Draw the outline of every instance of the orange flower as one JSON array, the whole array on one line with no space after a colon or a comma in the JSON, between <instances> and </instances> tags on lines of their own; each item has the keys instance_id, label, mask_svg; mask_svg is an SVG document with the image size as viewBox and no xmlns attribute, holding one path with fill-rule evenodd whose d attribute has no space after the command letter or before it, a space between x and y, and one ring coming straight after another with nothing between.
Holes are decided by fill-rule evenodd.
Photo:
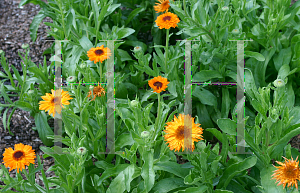
<instances>
[{"instance_id":1,"label":"orange flower","mask_svg":"<svg viewBox=\"0 0 300 193\"><path fill-rule=\"evenodd\" d=\"M194 122L194 118L193 118L189 115L186 116L182 114L181 113L178 117L178 119L174 114L174 120L170 122L166 123L167 124L164 137L167 142L165 143L169 143L170 150L176 149L175 150L175 151L179 151L182 147L183 152L184 150L184 121L185 117L188 119L191 124L192 125L187 125L187 130L191 129L191 131L185 131L188 132L192 132L192 147L188 148L194 150L195 148L194 142L198 142L200 140L204 140L200 137L202 137L203 130L200 126L200 124L195 124Z\"/></svg>"},{"instance_id":2,"label":"orange flower","mask_svg":"<svg viewBox=\"0 0 300 193\"><path fill-rule=\"evenodd\" d=\"M157 13L166 11L167 13L170 6L169 4L169 0L157 0L161 3L154 3L158 5L154 6L154 8L156 12Z\"/></svg>"},{"instance_id":3,"label":"orange flower","mask_svg":"<svg viewBox=\"0 0 300 193\"><path fill-rule=\"evenodd\" d=\"M59 114L61 113L61 109L60 105L64 108L63 104L64 105L68 105L70 104L68 100L70 100L72 99L68 93L68 91L63 91L63 89L62 88L61 93L58 93L56 96L53 89L51 89L52 94L48 93L47 92L45 96L41 96L41 98L45 101L40 101L39 104L39 110L43 110L48 111L49 115L53 114L53 117L55 117L55 107ZM56 90L56 92L61 92L60 91L60 90ZM61 104L59 102L60 100Z\"/></svg>"},{"instance_id":4,"label":"orange flower","mask_svg":"<svg viewBox=\"0 0 300 193\"><path fill-rule=\"evenodd\" d=\"M14 169L17 169L18 174L20 169L21 172L23 168L24 169L25 169L25 165L29 166L31 162L33 164L34 164L34 160L36 157L35 153L31 146L20 143L21 144L15 144L14 147L15 151L11 148L5 148L5 152L3 154L3 162L1 163L4 163L5 167L10 167L9 172Z\"/></svg>"},{"instance_id":5,"label":"orange flower","mask_svg":"<svg viewBox=\"0 0 300 193\"><path fill-rule=\"evenodd\" d=\"M154 92L161 93L159 92L165 91L166 87L167 89L167 84L169 84L169 81L168 83L167 78L164 78L160 76L156 77L154 77L154 78L148 81L149 86L154 89Z\"/></svg>"},{"instance_id":6,"label":"orange flower","mask_svg":"<svg viewBox=\"0 0 300 193\"><path fill-rule=\"evenodd\" d=\"M90 94L86 97L89 97L93 94L94 96L92 100L92 101L95 100L96 96L101 97L103 93L104 96L105 95L105 91L103 87L102 88L98 82L98 86L97 86L93 88L93 92L92 94L91 89L88 93Z\"/></svg>"},{"instance_id":7,"label":"orange flower","mask_svg":"<svg viewBox=\"0 0 300 193\"><path fill-rule=\"evenodd\" d=\"M173 28L177 27L177 23L181 22L180 21L177 15L169 12L167 12L157 17L157 19L155 21L157 25L158 27L159 25L159 29L170 29L172 26Z\"/></svg>"},{"instance_id":8,"label":"orange flower","mask_svg":"<svg viewBox=\"0 0 300 193\"><path fill-rule=\"evenodd\" d=\"M288 183L288 186L286 187L289 187L294 184L298 191L298 180L300 181L299 177L300 179L299 165L299 161L297 161L298 157L298 155L295 161L293 158L290 160L286 159L288 158L282 157L285 159L285 163L280 162L276 161L276 163L280 164L282 166L273 166L277 168L277 170L275 170L273 175L271 176L275 176L271 179L276 179L276 183L279 182L278 186L282 184L283 184L283 190Z\"/></svg>"},{"instance_id":9,"label":"orange flower","mask_svg":"<svg viewBox=\"0 0 300 193\"><path fill-rule=\"evenodd\" d=\"M110 55L111 57L111 53L109 48L104 48L103 44L101 47L92 48L86 53L88 53L87 56L88 56L90 61L94 61L95 64L100 61L102 63L105 59L109 58Z\"/></svg>"}]
</instances>

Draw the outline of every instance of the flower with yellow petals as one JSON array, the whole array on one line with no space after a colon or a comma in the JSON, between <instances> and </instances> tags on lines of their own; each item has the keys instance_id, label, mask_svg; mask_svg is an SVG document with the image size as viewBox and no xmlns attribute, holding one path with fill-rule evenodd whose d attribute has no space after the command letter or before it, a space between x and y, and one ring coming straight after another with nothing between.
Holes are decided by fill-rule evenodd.
<instances>
[{"instance_id":1,"label":"flower with yellow petals","mask_svg":"<svg viewBox=\"0 0 300 193\"><path fill-rule=\"evenodd\" d=\"M174 114L174 120L165 124L167 124L165 131L166 135L165 133L164 137L167 142L165 143L169 143L170 150L176 149L174 150L178 152L181 148L183 152L184 150L184 133L191 132L191 134L192 140L191 138L192 147L188 147L193 151L195 148L194 142L197 142L204 139L200 138L202 137L203 130L200 126L200 124L195 124L194 119L189 115L186 116L182 114L181 113L178 117L178 119ZM188 121L186 128L187 131L184 130L184 121L185 117ZM190 129L192 130L190 132L189 128Z\"/></svg>"},{"instance_id":2,"label":"flower with yellow petals","mask_svg":"<svg viewBox=\"0 0 300 193\"><path fill-rule=\"evenodd\" d=\"M94 48L92 48L88 51L87 52L87 56L88 56L90 61L94 61L95 64L100 61L101 63L105 60L111 56L111 52L109 48L104 48L104 45L102 45L102 46Z\"/></svg>"},{"instance_id":3,"label":"flower with yellow petals","mask_svg":"<svg viewBox=\"0 0 300 193\"><path fill-rule=\"evenodd\" d=\"M105 95L105 91L103 87L102 88L98 82L98 86L94 87L93 90L93 94L91 90L88 92L90 94L86 97L90 97L92 95L94 96L92 100L91 101L95 100L96 96L101 97L103 93L103 95Z\"/></svg>"},{"instance_id":4,"label":"flower with yellow petals","mask_svg":"<svg viewBox=\"0 0 300 193\"><path fill-rule=\"evenodd\" d=\"M165 91L165 89L169 86L167 86L170 82L167 81L167 78L164 78L160 76L156 77L154 77L154 78L148 81L149 86L152 88L153 88L154 92L159 93L163 91Z\"/></svg>"},{"instance_id":5,"label":"flower with yellow petals","mask_svg":"<svg viewBox=\"0 0 300 193\"><path fill-rule=\"evenodd\" d=\"M277 163L281 165L282 166L273 166L277 168L277 170L275 170L273 175L271 176L275 176L271 179L276 179L276 183L279 182L281 182L277 184L279 185L283 184L283 190L287 184L289 188L291 185L295 185L298 191L298 181L300 176L299 167L299 161L297 161L298 157L294 161L293 158L290 160L286 159L288 158L282 157L286 160L285 161L284 163L277 161L275 162Z\"/></svg>"},{"instance_id":6,"label":"flower with yellow petals","mask_svg":"<svg viewBox=\"0 0 300 193\"><path fill-rule=\"evenodd\" d=\"M170 6L169 3L170 3L169 0L157 0L161 3L156 3L155 2L156 6L154 6L154 11L155 9L156 13L162 12L166 11L167 13Z\"/></svg>"},{"instance_id":7,"label":"flower with yellow petals","mask_svg":"<svg viewBox=\"0 0 300 193\"><path fill-rule=\"evenodd\" d=\"M55 109L60 115L61 111L61 105L64 109L64 106L62 105L67 105L71 104L67 101L72 99L68 93L68 91L59 90L53 91L55 90L51 89L52 94L50 93L46 93L46 95L40 97L45 101L40 101L39 104L39 110L45 110L47 113L47 110L50 116L52 113L54 118L55 116ZM54 93L57 92L56 94Z\"/></svg>"},{"instance_id":8,"label":"flower with yellow petals","mask_svg":"<svg viewBox=\"0 0 300 193\"><path fill-rule=\"evenodd\" d=\"M177 23L181 22L180 21L177 15L169 12L167 12L157 17L157 19L155 21L157 25L159 28L160 29L170 29L172 26L173 28L177 27Z\"/></svg>"},{"instance_id":9,"label":"flower with yellow petals","mask_svg":"<svg viewBox=\"0 0 300 193\"><path fill-rule=\"evenodd\" d=\"M4 163L5 167L10 167L9 172L14 169L16 169L18 173L24 169L25 169L25 165L29 166L31 162L33 164L35 163L34 160L36 157L35 153L31 146L20 143L21 144L15 144L14 147L14 151L11 147L9 148L5 148L5 152L3 154L3 162L1 163Z\"/></svg>"}]
</instances>

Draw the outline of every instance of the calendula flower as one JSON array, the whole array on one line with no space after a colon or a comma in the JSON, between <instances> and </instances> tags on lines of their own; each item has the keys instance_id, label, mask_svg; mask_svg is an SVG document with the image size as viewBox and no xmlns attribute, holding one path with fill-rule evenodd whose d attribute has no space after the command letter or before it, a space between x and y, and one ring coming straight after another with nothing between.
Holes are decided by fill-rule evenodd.
<instances>
[{"instance_id":1,"label":"calendula flower","mask_svg":"<svg viewBox=\"0 0 300 193\"><path fill-rule=\"evenodd\" d=\"M62 105L67 105L71 104L67 101L72 99L68 93L68 91L58 90L55 91L59 93L55 95L54 91L53 89L51 89L52 94L50 93L46 93L46 95L40 97L45 101L40 101L39 104L39 110L45 110L47 113L47 110L50 116L52 113L54 118L55 116L55 107L59 115L61 112L61 105L64 109L65 107Z\"/></svg>"},{"instance_id":2,"label":"calendula flower","mask_svg":"<svg viewBox=\"0 0 300 193\"><path fill-rule=\"evenodd\" d=\"M164 90L168 87L166 86L170 83L167 80L167 78L164 78L160 76L156 77L154 77L154 78L148 81L149 86L152 88L153 88L154 92L159 93L163 91L166 91Z\"/></svg>"},{"instance_id":3,"label":"calendula flower","mask_svg":"<svg viewBox=\"0 0 300 193\"><path fill-rule=\"evenodd\" d=\"M94 61L95 64L100 61L101 63L105 60L111 56L111 53L109 48L104 48L103 44L102 46L94 48L92 48L87 52L87 56L88 56L90 61Z\"/></svg>"},{"instance_id":4,"label":"calendula flower","mask_svg":"<svg viewBox=\"0 0 300 193\"><path fill-rule=\"evenodd\" d=\"M177 23L181 22L180 21L177 15L169 12L167 12L157 17L157 19L155 21L157 25L159 28L160 29L170 29L172 26L173 28L177 27Z\"/></svg>"},{"instance_id":5,"label":"calendula flower","mask_svg":"<svg viewBox=\"0 0 300 193\"><path fill-rule=\"evenodd\" d=\"M154 6L154 11L155 9L156 13L167 11L167 13L170 6L169 4L169 0L157 0L161 3L156 3L155 2L156 6Z\"/></svg>"},{"instance_id":6,"label":"calendula flower","mask_svg":"<svg viewBox=\"0 0 300 193\"><path fill-rule=\"evenodd\" d=\"M23 168L24 169L25 169L25 165L29 166L31 162L33 164L35 163L34 160L36 158L35 153L31 146L20 143L21 144L15 144L14 146L14 150L11 148L5 148L5 152L3 154L3 162L1 163L4 163L5 167L10 167L9 172L14 169L17 169L18 174L20 169L21 172Z\"/></svg>"},{"instance_id":7,"label":"calendula flower","mask_svg":"<svg viewBox=\"0 0 300 193\"><path fill-rule=\"evenodd\" d=\"M285 161L284 163L276 161L277 163L281 165L282 166L273 166L277 168L277 170L275 170L273 175L271 176L275 176L271 179L276 179L276 183L279 182L278 186L282 184L284 189L287 184L289 188L291 185L295 185L295 186L298 190L298 181L296 180L300 180L299 177L300 174L299 169L299 161L297 161L298 157L294 161L293 158L290 160L286 159L288 158L282 157L286 160Z\"/></svg>"},{"instance_id":8,"label":"calendula flower","mask_svg":"<svg viewBox=\"0 0 300 193\"><path fill-rule=\"evenodd\" d=\"M103 95L105 95L105 91L103 87L102 88L98 82L98 86L94 87L93 90L93 94L91 90L88 92L90 94L86 97L90 97L92 94L94 97L92 100L92 101L95 100L96 96L101 97L103 93Z\"/></svg>"},{"instance_id":9,"label":"calendula flower","mask_svg":"<svg viewBox=\"0 0 300 193\"><path fill-rule=\"evenodd\" d=\"M186 124L191 124L192 134L192 147L188 148L194 150L195 148L194 142L198 142L200 140L204 140L200 137L202 137L203 130L200 126L200 124L195 124L194 119L189 115L186 116L182 114L181 113L178 117L178 119L174 114L174 120L165 124L167 124L165 131L166 135L165 133L164 137L167 142L165 143L169 143L170 150L176 149L175 150L175 151L179 151L182 147L182 151L184 151L184 119L185 117L190 121L188 122L191 122ZM188 132L190 131L185 131Z\"/></svg>"}]
</instances>

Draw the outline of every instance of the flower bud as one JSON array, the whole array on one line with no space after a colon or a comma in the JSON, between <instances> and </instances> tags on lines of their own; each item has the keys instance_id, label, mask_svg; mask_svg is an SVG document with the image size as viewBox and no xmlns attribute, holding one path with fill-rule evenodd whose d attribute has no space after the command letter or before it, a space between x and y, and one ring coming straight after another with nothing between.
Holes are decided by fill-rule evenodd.
<instances>
[{"instance_id":1,"label":"flower bud","mask_svg":"<svg viewBox=\"0 0 300 193\"><path fill-rule=\"evenodd\" d=\"M0 54L4 53L4 51L2 50L0 50Z\"/></svg>"},{"instance_id":2,"label":"flower bud","mask_svg":"<svg viewBox=\"0 0 300 193\"><path fill-rule=\"evenodd\" d=\"M197 44L193 44L192 46L192 50L196 51L197 49L198 51L199 45Z\"/></svg>"},{"instance_id":3,"label":"flower bud","mask_svg":"<svg viewBox=\"0 0 300 193\"><path fill-rule=\"evenodd\" d=\"M224 12L228 11L230 9L226 6L224 6L224 8L223 6L221 10Z\"/></svg>"},{"instance_id":4,"label":"flower bud","mask_svg":"<svg viewBox=\"0 0 300 193\"><path fill-rule=\"evenodd\" d=\"M94 88L93 84L92 86L91 84L89 87L89 90L93 90Z\"/></svg>"},{"instance_id":5,"label":"flower bud","mask_svg":"<svg viewBox=\"0 0 300 193\"><path fill-rule=\"evenodd\" d=\"M134 101L130 101L132 102L130 103L133 108L134 106L134 108L138 106L139 102L135 100L132 100Z\"/></svg>"},{"instance_id":6,"label":"flower bud","mask_svg":"<svg viewBox=\"0 0 300 193\"><path fill-rule=\"evenodd\" d=\"M75 76L71 76L67 78L67 82L70 83L72 83L76 81L76 77Z\"/></svg>"},{"instance_id":7,"label":"flower bud","mask_svg":"<svg viewBox=\"0 0 300 193\"><path fill-rule=\"evenodd\" d=\"M135 52L135 53L143 50L142 49L140 46L136 46L136 48L135 46L133 52Z\"/></svg>"},{"instance_id":8,"label":"flower bud","mask_svg":"<svg viewBox=\"0 0 300 193\"><path fill-rule=\"evenodd\" d=\"M147 131L143 131L142 133L141 131L141 136L142 138L146 138L149 137L150 133Z\"/></svg>"},{"instance_id":9,"label":"flower bud","mask_svg":"<svg viewBox=\"0 0 300 193\"><path fill-rule=\"evenodd\" d=\"M53 31L56 32L59 30L56 28L55 27Z\"/></svg>"},{"instance_id":10,"label":"flower bud","mask_svg":"<svg viewBox=\"0 0 300 193\"><path fill-rule=\"evenodd\" d=\"M29 44L22 44L21 48L22 46L22 49L26 49L29 48Z\"/></svg>"},{"instance_id":11,"label":"flower bud","mask_svg":"<svg viewBox=\"0 0 300 193\"><path fill-rule=\"evenodd\" d=\"M81 63L80 66L81 70L82 69L86 68L87 64L85 63Z\"/></svg>"},{"instance_id":12,"label":"flower bud","mask_svg":"<svg viewBox=\"0 0 300 193\"><path fill-rule=\"evenodd\" d=\"M85 155L87 153L87 149L84 147L79 147L77 150L77 154L80 155Z\"/></svg>"},{"instance_id":13,"label":"flower bud","mask_svg":"<svg viewBox=\"0 0 300 193\"><path fill-rule=\"evenodd\" d=\"M34 90L29 90L28 93L30 95L34 93Z\"/></svg>"},{"instance_id":14,"label":"flower bud","mask_svg":"<svg viewBox=\"0 0 300 193\"><path fill-rule=\"evenodd\" d=\"M232 29L232 34L237 35L240 33L239 30L240 29L234 29L233 31Z\"/></svg>"},{"instance_id":15,"label":"flower bud","mask_svg":"<svg viewBox=\"0 0 300 193\"><path fill-rule=\"evenodd\" d=\"M281 79L278 79L273 82L274 86L280 88L278 87L282 87L285 86L285 82Z\"/></svg>"}]
</instances>

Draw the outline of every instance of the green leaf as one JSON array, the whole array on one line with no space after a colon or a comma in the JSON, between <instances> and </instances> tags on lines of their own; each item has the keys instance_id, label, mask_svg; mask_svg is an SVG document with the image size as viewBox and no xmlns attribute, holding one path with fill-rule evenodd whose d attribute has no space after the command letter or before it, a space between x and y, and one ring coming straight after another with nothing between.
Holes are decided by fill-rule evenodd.
<instances>
[{"instance_id":1,"label":"green leaf","mask_svg":"<svg viewBox=\"0 0 300 193\"><path fill-rule=\"evenodd\" d=\"M178 188L183 187L187 187L187 185L185 185L182 178L166 178L161 180L156 183L152 190L153 192L166 193Z\"/></svg>"},{"instance_id":2,"label":"green leaf","mask_svg":"<svg viewBox=\"0 0 300 193\"><path fill-rule=\"evenodd\" d=\"M236 136L237 134L236 130L237 126L237 123L234 121L230 119L226 118L220 118L222 119L218 119L217 122L218 125L222 131L228 134Z\"/></svg>"},{"instance_id":3,"label":"green leaf","mask_svg":"<svg viewBox=\"0 0 300 193\"><path fill-rule=\"evenodd\" d=\"M293 115L293 118L290 123L290 125L294 125L300 123L300 106L296 106L290 111L289 116L292 117Z\"/></svg>"},{"instance_id":4,"label":"green leaf","mask_svg":"<svg viewBox=\"0 0 300 193\"><path fill-rule=\"evenodd\" d=\"M125 51L121 49L117 49L118 55L119 55L122 62L130 60L132 60L131 56Z\"/></svg>"},{"instance_id":5,"label":"green leaf","mask_svg":"<svg viewBox=\"0 0 300 193\"><path fill-rule=\"evenodd\" d=\"M124 192L126 189L128 193L130 190L130 184L133 179L133 175L135 170L135 168L133 164L129 166L118 175L111 183L109 187L106 192L109 193L120 192Z\"/></svg>"},{"instance_id":6,"label":"green leaf","mask_svg":"<svg viewBox=\"0 0 300 193\"><path fill-rule=\"evenodd\" d=\"M273 171L277 169L271 165L268 166L270 167L265 167L264 169L260 171L261 180L261 184L266 192L267 193L284 193L286 192L284 188L283 190L282 184L281 186L277 186L276 181L275 179L271 179L273 174L274 174Z\"/></svg>"},{"instance_id":7,"label":"green leaf","mask_svg":"<svg viewBox=\"0 0 300 193\"><path fill-rule=\"evenodd\" d=\"M197 86L195 90L192 92L193 96L197 97L200 101L203 104L211 106L217 107L217 99L215 95L214 95L209 91L203 88L201 88Z\"/></svg>"},{"instance_id":8,"label":"green leaf","mask_svg":"<svg viewBox=\"0 0 300 193\"><path fill-rule=\"evenodd\" d=\"M184 190L178 191L178 193L201 193L205 192L208 188L207 186L202 184L200 187L191 187Z\"/></svg>"},{"instance_id":9,"label":"green leaf","mask_svg":"<svg viewBox=\"0 0 300 193\"><path fill-rule=\"evenodd\" d=\"M217 188L226 188L227 186L234 176L242 172L243 171L252 167L256 164L257 160L257 158L256 156L253 156L249 157L240 162L238 162L229 166L230 167L226 168L224 172L219 181L219 183L217 186Z\"/></svg>"},{"instance_id":10,"label":"green leaf","mask_svg":"<svg viewBox=\"0 0 300 193\"><path fill-rule=\"evenodd\" d=\"M287 64L283 64L285 65L282 65L278 73L278 77L276 78L284 80L289 74L290 70L290 66Z\"/></svg>"},{"instance_id":11,"label":"green leaf","mask_svg":"<svg viewBox=\"0 0 300 193\"><path fill-rule=\"evenodd\" d=\"M50 127L47 122L47 118L45 112L43 111L41 111L35 115L35 120L36 128L39 134L39 136L42 141L44 145L49 146L53 146L53 141L49 139L47 139L48 134L49 135L53 136L54 134L53 130Z\"/></svg>"},{"instance_id":12,"label":"green leaf","mask_svg":"<svg viewBox=\"0 0 300 193\"><path fill-rule=\"evenodd\" d=\"M33 19L31 24L30 25L30 36L33 42L35 42L35 41L37 37L37 31L39 27L39 26L42 21L46 16L47 15L45 15L43 10L42 10L36 15L35 15Z\"/></svg>"},{"instance_id":13,"label":"green leaf","mask_svg":"<svg viewBox=\"0 0 300 193\"><path fill-rule=\"evenodd\" d=\"M175 162L168 161L166 162L159 162L154 165L154 170L161 170L169 172L173 174L174 174L179 177L184 178L189 174L189 169L183 168L182 168L180 164L175 163Z\"/></svg>"},{"instance_id":14,"label":"green leaf","mask_svg":"<svg viewBox=\"0 0 300 193\"><path fill-rule=\"evenodd\" d=\"M243 52L245 53L245 56L252 57L259 61L265 61L265 57L261 54L256 52L247 51Z\"/></svg>"},{"instance_id":15,"label":"green leaf","mask_svg":"<svg viewBox=\"0 0 300 193\"><path fill-rule=\"evenodd\" d=\"M253 99L255 99L257 94L258 94L257 88L254 80L252 72L247 68L245 68L245 88L247 95L248 95Z\"/></svg>"},{"instance_id":16,"label":"green leaf","mask_svg":"<svg viewBox=\"0 0 300 193\"><path fill-rule=\"evenodd\" d=\"M16 101L15 104L15 106L19 108L20 109L21 109L25 111L30 111L34 110L34 109L31 104L23 101Z\"/></svg>"},{"instance_id":17,"label":"green leaf","mask_svg":"<svg viewBox=\"0 0 300 193\"><path fill-rule=\"evenodd\" d=\"M213 70L203 70L199 72L198 72L192 77L192 81L195 82L204 82L210 80L214 78L223 78L221 74L217 71Z\"/></svg>"},{"instance_id":18,"label":"green leaf","mask_svg":"<svg viewBox=\"0 0 300 193\"><path fill-rule=\"evenodd\" d=\"M135 32L135 30L130 28L120 28L117 33L118 39L122 39L127 37Z\"/></svg>"},{"instance_id":19,"label":"green leaf","mask_svg":"<svg viewBox=\"0 0 300 193\"><path fill-rule=\"evenodd\" d=\"M8 96L5 90L3 82L2 81L0 88L1 94L4 98L5 100L11 104L13 103Z\"/></svg>"},{"instance_id":20,"label":"green leaf","mask_svg":"<svg viewBox=\"0 0 300 193\"><path fill-rule=\"evenodd\" d=\"M122 172L124 170L130 165L128 164L121 164L117 165L117 166L113 168L109 168L105 169L105 170L102 174L98 181L97 182L97 186L100 186L104 180L110 177L115 176ZM95 163L95 164L97 167L99 166Z\"/></svg>"},{"instance_id":21,"label":"green leaf","mask_svg":"<svg viewBox=\"0 0 300 193\"><path fill-rule=\"evenodd\" d=\"M85 36L83 36L79 41L79 42L81 46L86 52L90 50L93 46L92 42Z\"/></svg>"},{"instance_id":22,"label":"green leaf","mask_svg":"<svg viewBox=\"0 0 300 193\"><path fill-rule=\"evenodd\" d=\"M273 57L274 65L277 71L281 68L281 66L285 64L289 64L291 59L292 54L291 47L287 47L289 48L281 49L279 53L280 54L278 54Z\"/></svg>"},{"instance_id":23,"label":"green leaf","mask_svg":"<svg viewBox=\"0 0 300 193\"><path fill-rule=\"evenodd\" d=\"M144 161L144 165L142 166L142 170L141 175L144 180L144 186L147 192L149 192L152 188L154 184L155 180L155 173L153 167L153 149L150 150L152 151L144 151L142 155L143 161Z\"/></svg>"},{"instance_id":24,"label":"green leaf","mask_svg":"<svg viewBox=\"0 0 300 193\"><path fill-rule=\"evenodd\" d=\"M117 139L115 143L115 149L116 151L121 150L119 149L125 146L130 145L130 146L133 145L134 141L132 138L133 137L129 134L131 133L127 133L120 135Z\"/></svg>"},{"instance_id":25,"label":"green leaf","mask_svg":"<svg viewBox=\"0 0 300 193\"><path fill-rule=\"evenodd\" d=\"M139 13L145 10L145 8L144 7L141 7L134 9L129 15L125 22L125 26L126 25Z\"/></svg>"}]
</instances>

